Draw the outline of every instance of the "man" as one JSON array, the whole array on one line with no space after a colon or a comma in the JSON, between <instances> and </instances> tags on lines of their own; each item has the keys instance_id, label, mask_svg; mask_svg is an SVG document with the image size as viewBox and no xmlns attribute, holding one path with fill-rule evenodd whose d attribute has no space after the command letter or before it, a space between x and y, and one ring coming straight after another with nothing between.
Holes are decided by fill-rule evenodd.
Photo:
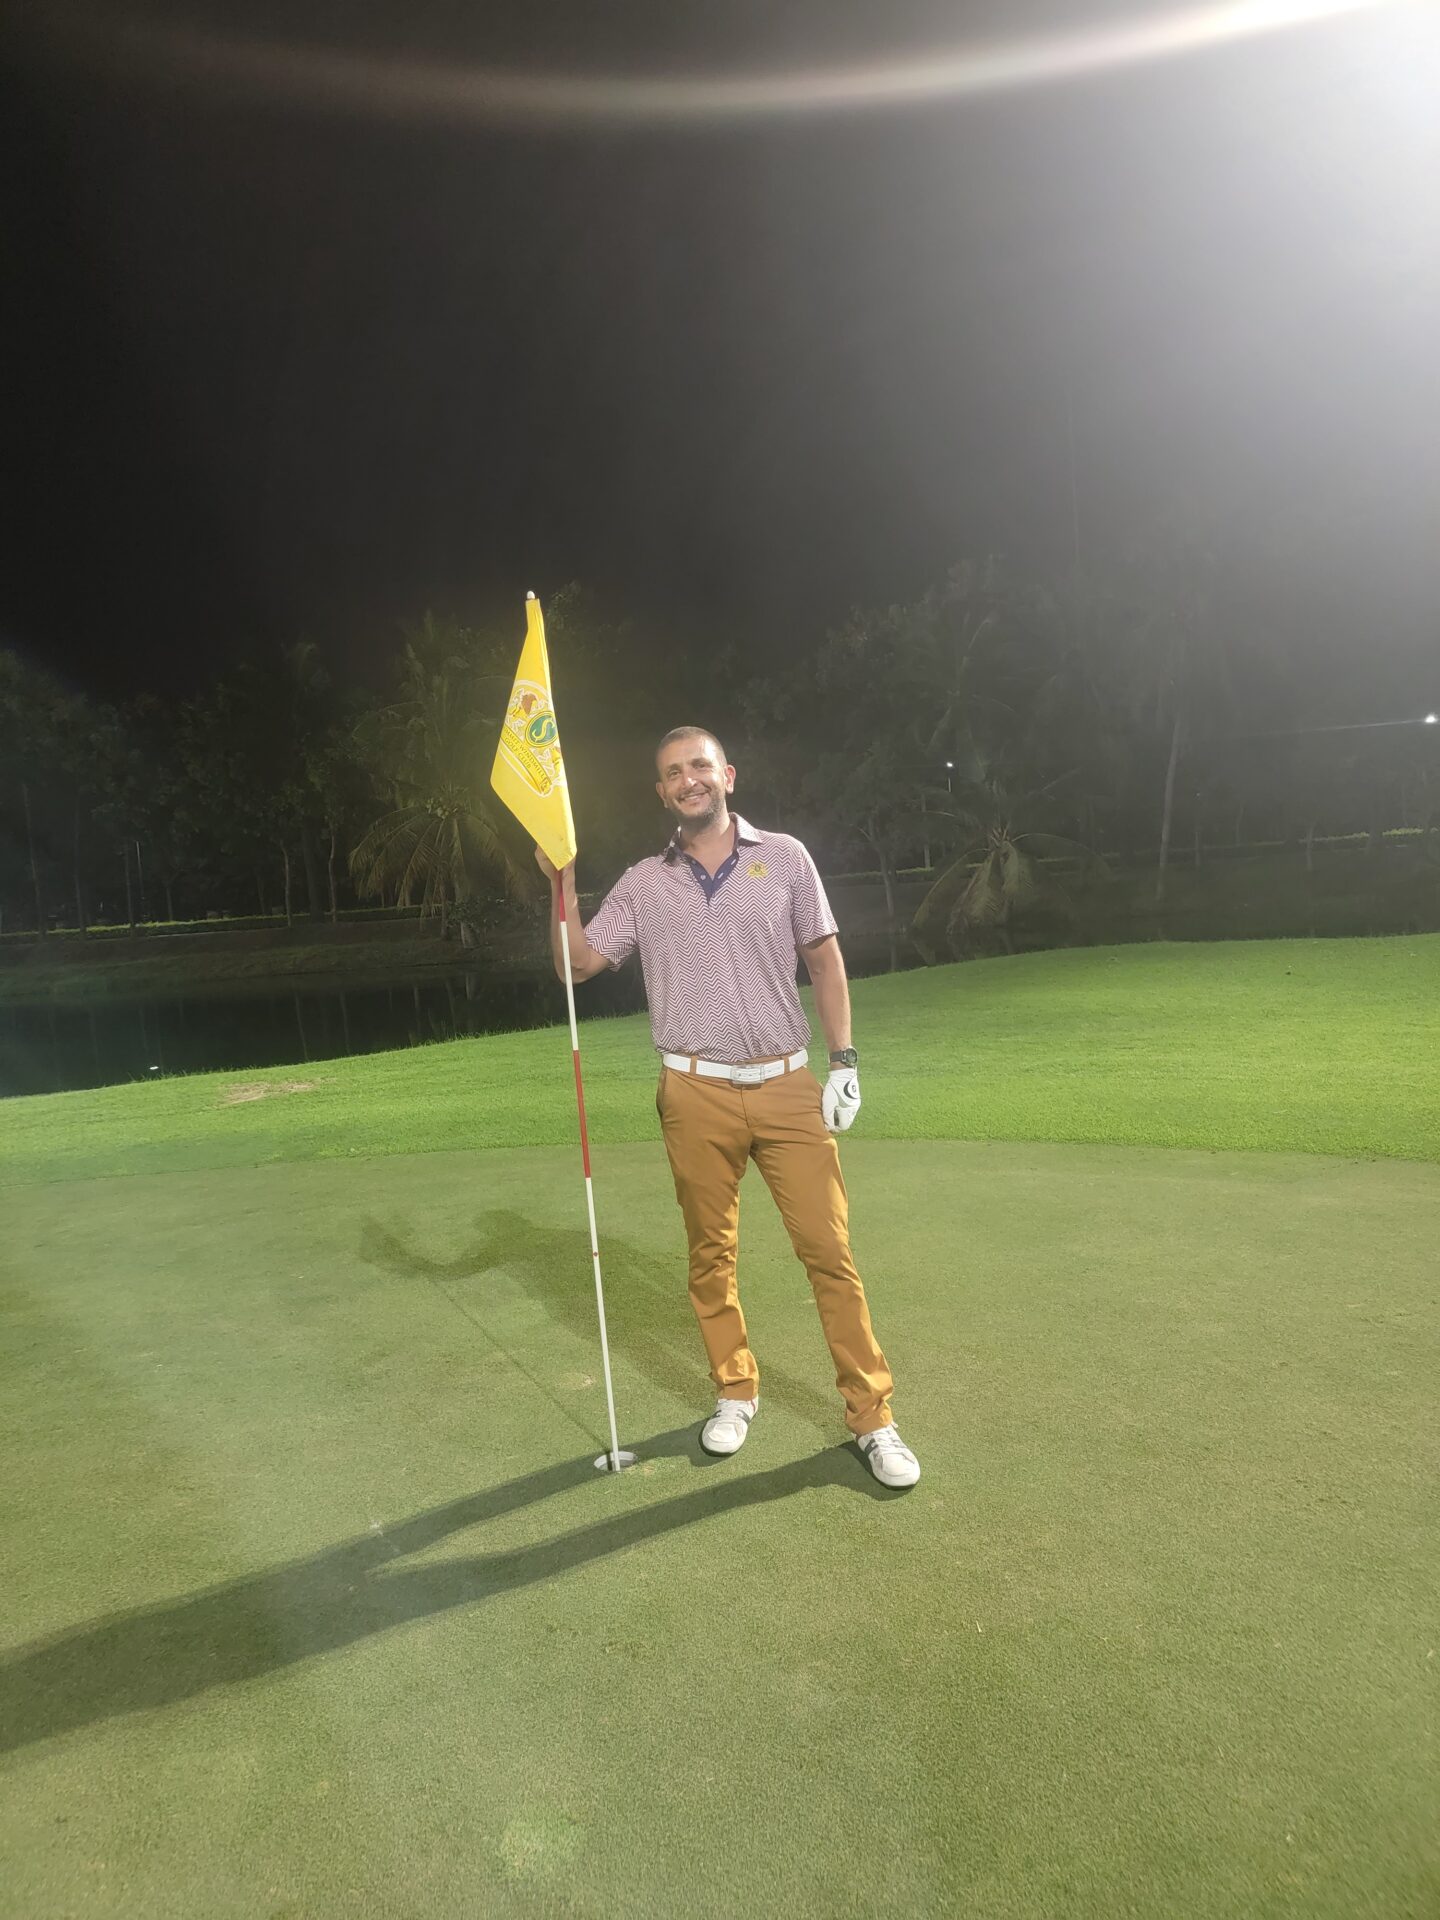
<instances>
[{"instance_id":1,"label":"man","mask_svg":"<svg viewBox=\"0 0 1440 1920\"><path fill-rule=\"evenodd\" d=\"M739 1183L751 1157L759 1166L812 1283L850 1427L877 1479L890 1488L915 1485L921 1469L891 1419L892 1374L874 1337L862 1282L850 1255L847 1196L833 1134L849 1129L861 1104L845 968L823 884L805 847L791 836L757 830L727 808L737 774L712 735L690 726L667 733L656 752L657 794L676 824L664 851L629 868L582 929L572 862L562 873L572 972L577 981L622 964L639 948L655 1044L663 1059L656 1104L689 1242L689 1290L720 1399L700 1438L707 1452L736 1453L758 1409L759 1381L736 1285ZM829 1048L830 1070L824 1092L806 1066L810 1031L795 988L797 949L805 962ZM558 975L564 973L558 905L552 905L552 949ZM537 862L553 883L557 870L537 846Z\"/></svg>"}]
</instances>

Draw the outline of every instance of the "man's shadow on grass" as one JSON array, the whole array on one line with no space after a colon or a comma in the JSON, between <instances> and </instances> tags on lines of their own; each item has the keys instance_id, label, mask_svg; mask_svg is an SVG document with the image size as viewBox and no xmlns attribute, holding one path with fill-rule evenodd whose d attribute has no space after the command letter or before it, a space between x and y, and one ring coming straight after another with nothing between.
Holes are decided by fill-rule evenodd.
<instances>
[{"instance_id":1,"label":"man's shadow on grass","mask_svg":"<svg viewBox=\"0 0 1440 1920\"><path fill-rule=\"evenodd\" d=\"M361 1221L359 1256L365 1263L391 1273L429 1281L524 1372L519 1358L502 1345L484 1314L484 1292L472 1284L499 1272L511 1278L552 1319L578 1340L595 1346L598 1332L588 1231L540 1225L517 1209L498 1208L474 1216L467 1239L455 1252L441 1255L426 1250L407 1227L367 1217ZM688 1302L684 1260L663 1260L602 1229L600 1243L610 1347L663 1391L682 1402L707 1391L702 1343ZM762 1358L762 1396L825 1432L832 1430L839 1409L835 1398Z\"/></svg>"},{"instance_id":2,"label":"man's shadow on grass","mask_svg":"<svg viewBox=\"0 0 1440 1920\"><path fill-rule=\"evenodd\" d=\"M589 1483L600 1505L620 1490L585 1456L455 1500L282 1566L149 1607L111 1615L15 1650L0 1660L0 1753L130 1713L164 1707L219 1687L239 1685L399 1626L534 1586L682 1528L811 1489L835 1486L879 1500L897 1497L875 1483L853 1442L765 1471L727 1477L657 1504L602 1518L528 1547L397 1568L394 1563L453 1535ZM698 1466L716 1464L700 1451L693 1426L660 1434L636 1447L642 1462L678 1455Z\"/></svg>"}]
</instances>

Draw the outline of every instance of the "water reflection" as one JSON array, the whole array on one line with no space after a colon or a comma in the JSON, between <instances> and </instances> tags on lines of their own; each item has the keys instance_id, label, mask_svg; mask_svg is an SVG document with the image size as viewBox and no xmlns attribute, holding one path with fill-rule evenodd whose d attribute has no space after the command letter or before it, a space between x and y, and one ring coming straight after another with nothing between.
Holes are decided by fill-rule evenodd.
<instances>
[{"instance_id":1,"label":"water reflection","mask_svg":"<svg viewBox=\"0 0 1440 1920\"><path fill-rule=\"evenodd\" d=\"M558 981L536 974L511 977L427 971L420 976L382 985L269 983L254 988L125 999L114 997L86 1005L59 1003L38 1007L0 1007L0 1096L87 1088L167 1075L304 1063L405 1047L465 1035L533 1028L565 1020L564 990ZM584 1004L590 1013L630 1013L643 1004L639 982L625 973L586 984Z\"/></svg>"},{"instance_id":2,"label":"water reflection","mask_svg":"<svg viewBox=\"0 0 1440 1920\"><path fill-rule=\"evenodd\" d=\"M382 985L309 980L188 993L15 1007L0 1004L0 1097L73 1090L176 1074L254 1069L359 1055L459 1037L551 1025L566 1021L564 987L549 974L427 971ZM645 1004L638 966L586 982L577 995L582 1016L637 1012ZM847 944L847 961L853 974L890 970L890 951L883 941L875 951ZM901 967L916 964L916 956L904 950L897 957Z\"/></svg>"}]
</instances>

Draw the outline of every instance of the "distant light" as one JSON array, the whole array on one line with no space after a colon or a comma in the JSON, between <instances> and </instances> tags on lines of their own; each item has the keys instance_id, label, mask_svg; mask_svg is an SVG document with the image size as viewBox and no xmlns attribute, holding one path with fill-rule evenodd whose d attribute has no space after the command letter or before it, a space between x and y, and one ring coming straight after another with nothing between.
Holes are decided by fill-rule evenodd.
<instances>
[{"instance_id":1,"label":"distant light","mask_svg":"<svg viewBox=\"0 0 1440 1920\"><path fill-rule=\"evenodd\" d=\"M1431 725L1437 724L1437 716L1434 712L1427 714L1424 718L1424 724Z\"/></svg>"}]
</instances>

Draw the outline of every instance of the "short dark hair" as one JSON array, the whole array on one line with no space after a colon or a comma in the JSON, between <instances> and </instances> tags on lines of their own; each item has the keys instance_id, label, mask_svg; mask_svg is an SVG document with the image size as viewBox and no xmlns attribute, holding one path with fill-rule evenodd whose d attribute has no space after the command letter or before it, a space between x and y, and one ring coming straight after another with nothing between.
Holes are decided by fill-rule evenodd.
<instances>
[{"instance_id":1,"label":"short dark hair","mask_svg":"<svg viewBox=\"0 0 1440 1920\"><path fill-rule=\"evenodd\" d=\"M687 725L674 728L667 732L657 744L655 752L656 761L664 748L677 740L695 737L703 737L709 739L716 746L721 766L728 764L724 749L717 736L710 730L701 726Z\"/></svg>"}]
</instances>

